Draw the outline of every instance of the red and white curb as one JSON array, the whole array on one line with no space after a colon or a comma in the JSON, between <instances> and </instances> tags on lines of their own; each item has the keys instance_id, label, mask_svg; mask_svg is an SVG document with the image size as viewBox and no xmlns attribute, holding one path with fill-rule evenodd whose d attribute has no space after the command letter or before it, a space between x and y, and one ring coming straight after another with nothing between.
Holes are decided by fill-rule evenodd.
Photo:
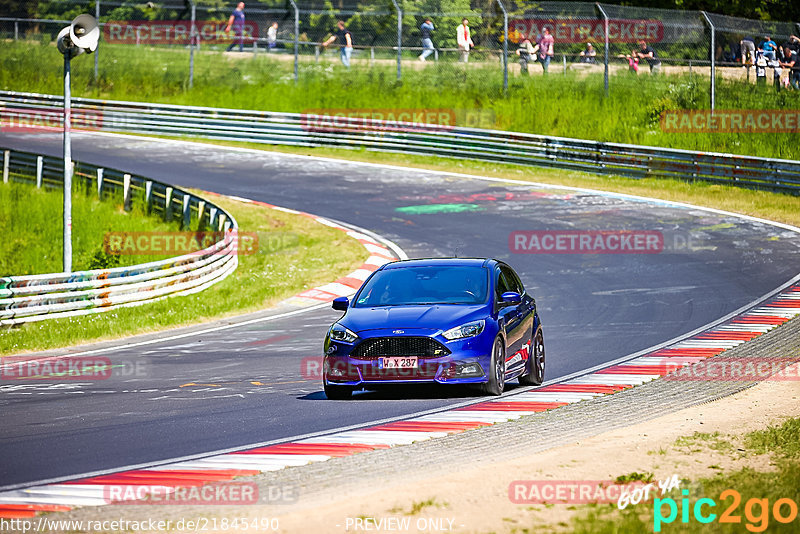
<instances>
[{"instance_id":1,"label":"red and white curb","mask_svg":"<svg viewBox=\"0 0 800 534\"><path fill-rule=\"evenodd\" d=\"M181 487L189 487L232 480L236 477L253 475L359 453L422 441L514 419L609 394L650 381L717 355L770 331L800 314L800 284L795 284L751 309L693 336L625 362L607 367L585 375L497 399L455 408L450 410L354 430L346 430L299 440L144 469L134 470L0 493L0 518L32 517L39 512L64 511L81 506L96 506L108 504L107 495L136 495L141 486L158 487L163 494Z\"/></svg>"},{"instance_id":2,"label":"red and white curb","mask_svg":"<svg viewBox=\"0 0 800 534\"><path fill-rule=\"evenodd\" d=\"M348 236L358 241L370 254L366 261L356 270L332 282L306 290L286 300L283 304L292 304L303 306L318 304L322 302L329 302L338 297L353 295L371 273L384 264L401 259L406 259L404 254L399 249L394 252L374 238L325 218L304 212L236 196L221 195L211 192L203 192L206 194L225 197L240 202L258 205L287 213L306 217L331 228L345 232Z\"/></svg>"}]
</instances>

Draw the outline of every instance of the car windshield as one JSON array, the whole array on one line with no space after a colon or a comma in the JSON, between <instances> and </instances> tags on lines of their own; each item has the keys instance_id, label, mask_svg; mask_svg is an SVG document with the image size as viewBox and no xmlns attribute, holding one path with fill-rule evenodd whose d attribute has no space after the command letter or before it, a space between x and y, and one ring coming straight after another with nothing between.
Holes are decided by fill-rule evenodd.
<instances>
[{"instance_id":1,"label":"car windshield","mask_svg":"<svg viewBox=\"0 0 800 534\"><path fill-rule=\"evenodd\" d=\"M391 268L377 272L364 286L359 293L354 306L358 307L445 304L481 304L487 302L488 292L488 271L480 266L449 266L424 266Z\"/></svg>"}]
</instances>

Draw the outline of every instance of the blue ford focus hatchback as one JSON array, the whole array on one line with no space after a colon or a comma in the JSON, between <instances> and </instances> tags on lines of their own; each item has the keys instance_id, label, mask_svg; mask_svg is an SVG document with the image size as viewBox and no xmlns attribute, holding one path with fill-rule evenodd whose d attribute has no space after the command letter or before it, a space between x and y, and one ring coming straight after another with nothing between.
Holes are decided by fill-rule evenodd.
<instances>
[{"instance_id":1,"label":"blue ford focus hatchback","mask_svg":"<svg viewBox=\"0 0 800 534\"><path fill-rule=\"evenodd\" d=\"M333 300L333 308L346 313L330 328L326 337L323 379L325 393L329 399L348 399L354 390L385 384L412 383L476 384L485 395L501 395L508 380L518 379L522 385L537 385L543 382L545 363L543 334L534 299L525 289L518 275L505 263L491 259L456 259L426 259L399 261L381 266L365 282L351 300L344 297Z\"/></svg>"}]
</instances>

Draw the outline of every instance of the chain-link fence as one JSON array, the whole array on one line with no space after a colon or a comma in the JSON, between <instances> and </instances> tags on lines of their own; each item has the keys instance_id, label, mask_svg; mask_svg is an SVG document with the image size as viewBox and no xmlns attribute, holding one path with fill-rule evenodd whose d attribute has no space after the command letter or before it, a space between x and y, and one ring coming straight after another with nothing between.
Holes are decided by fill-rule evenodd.
<instances>
[{"instance_id":1,"label":"chain-link fence","mask_svg":"<svg viewBox=\"0 0 800 534\"><path fill-rule=\"evenodd\" d=\"M51 43L60 29L78 13L96 14L102 25L102 45L95 59L95 77L102 73L104 61L113 61L114 54L125 48L141 46L185 51L186 76L191 87L195 54L270 54L275 60L272 68L283 69L296 78L315 75L319 65L341 65L355 69L386 70L401 79L408 70L436 69L450 73L456 67L479 73L472 79L506 89L510 78L539 73L604 76L607 92L614 83L624 83L625 77L613 77L617 73L670 75L688 73L708 76L711 84L712 107L716 75L754 80L762 41L797 47L800 24L792 22L762 22L696 11L670 10L578 2L533 2L505 0L276 0L248 1L240 13L235 2L227 0L174 0L143 2L61 0L39 2L27 17L0 17L0 38ZM770 50L766 59L776 78L785 75Z\"/></svg>"}]
</instances>

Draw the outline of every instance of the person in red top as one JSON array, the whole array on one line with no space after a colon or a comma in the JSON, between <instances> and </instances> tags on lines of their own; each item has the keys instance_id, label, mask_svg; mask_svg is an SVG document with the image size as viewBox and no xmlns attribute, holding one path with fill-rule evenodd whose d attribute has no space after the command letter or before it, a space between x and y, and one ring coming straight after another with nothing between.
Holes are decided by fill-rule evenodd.
<instances>
[{"instance_id":1,"label":"person in red top","mask_svg":"<svg viewBox=\"0 0 800 534\"><path fill-rule=\"evenodd\" d=\"M460 61L464 62L468 62L470 48L474 47L474 44L471 38L471 34L468 25L468 20L464 18L461 25L458 26L457 31L457 42L460 54Z\"/></svg>"}]
</instances>

